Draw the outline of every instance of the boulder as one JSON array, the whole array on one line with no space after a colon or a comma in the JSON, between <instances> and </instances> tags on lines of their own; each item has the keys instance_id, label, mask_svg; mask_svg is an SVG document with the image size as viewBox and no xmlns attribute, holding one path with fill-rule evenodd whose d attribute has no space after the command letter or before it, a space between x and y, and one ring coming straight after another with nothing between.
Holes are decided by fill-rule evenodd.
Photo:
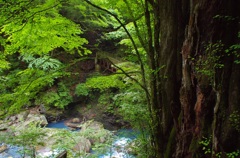
<instances>
[{"instance_id":1,"label":"boulder","mask_svg":"<svg viewBox=\"0 0 240 158\"><path fill-rule=\"evenodd\" d=\"M26 111L22 112L17 115L18 121L25 121L26 120L29 113L29 111Z\"/></svg>"},{"instance_id":2,"label":"boulder","mask_svg":"<svg viewBox=\"0 0 240 158\"><path fill-rule=\"evenodd\" d=\"M65 124L65 125L71 128L72 128L76 129L81 127L81 125L79 124L68 122L66 123Z\"/></svg>"},{"instance_id":3,"label":"boulder","mask_svg":"<svg viewBox=\"0 0 240 158\"><path fill-rule=\"evenodd\" d=\"M41 104L38 109L39 113L41 114L45 114L46 112L45 106L42 104Z\"/></svg>"},{"instance_id":4,"label":"boulder","mask_svg":"<svg viewBox=\"0 0 240 158\"><path fill-rule=\"evenodd\" d=\"M104 129L104 127L102 123L96 121L90 120L91 121L86 121L83 125L82 123L81 130L82 131L84 132L86 130L92 130L96 131Z\"/></svg>"},{"instance_id":5,"label":"boulder","mask_svg":"<svg viewBox=\"0 0 240 158\"><path fill-rule=\"evenodd\" d=\"M9 126L8 127L8 123L1 123L0 126L0 131L2 131L7 130Z\"/></svg>"},{"instance_id":6,"label":"boulder","mask_svg":"<svg viewBox=\"0 0 240 158\"><path fill-rule=\"evenodd\" d=\"M109 140L111 139L113 134L109 131L105 129L104 128L102 123L96 121L90 120L91 121L87 121L83 124L82 125L80 132L81 134L82 132L84 136L90 140L92 144L99 143L104 143Z\"/></svg>"},{"instance_id":7,"label":"boulder","mask_svg":"<svg viewBox=\"0 0 240 158\"><path fill-rule=\"evenodd\" d=\"M80 123L81 122L79 118L74 118L70 121L73 123Z\"/></svg>"},{"instance_id":8,"label":"boulder","mask_svg":"<svg viewBox=\"0 0 240 158\"><path fill-rule=\"evenodd\" d=\"M8 127L13 127L18 131L19 131L26 128L31 124L36 124L41 126L45 126L49 123L48 122L45 116L46 115L36 114L32 114L28 112L30 111L25 111L13 116L9 117L4 121L0 121L0 131L7 130L12 130Z\"/></svg>"},{"instance_id":9,"label":"boulder","mask_svg":"<svg viewBox=\"0 0 240 158\"><path fill-rule=\"evenodd\" d=\"M25 125L25 127L32 123L34 123L38 124L42 126L46 126L48 123L48 122L45 116L40 114L29 114L23 124L24 127Z\"/></svg>"},{"instance_id":10,"label":"boulder","mask_svg":"<svg viewBox=\"0 0 240 158\"><path fill-rule=\"evenodd\" d=\"M41 130L44 130L47 135L43 138L44 142L45 142L43 146L40 146L40 145L35 148L36 150L37 155L40 157L49 157L52 155L58 155L56 158L60 155L63 155L60 153L64 153L65 151L59 149L63 148L68 149L72 149L70 150L76 153L85 153L90 152L91 147L91 143L89 140L82 136L77 134L77 133L66 130L60 129L48 128L44 128ZM62 156L58 157L60 158Z\"/></svg>"},{"instance_id":11,"label":"boulder","mask_svg":"<svg viewBox=\"0 0 240 158\"><path fill-rule=\"evenodd\" d=\"M19 118L16 116L12 116L8 119L12 122L13 122L17 120Z\"/></svg>"},{"instance_id":12,"label":"boulder","mask_svg":"<svg viewBox=\"0 0 240 158\"><path fill-rule=\"evenodd\" d=\"M3 144L5 145L1 145L0 148L0 153L5 152L3 151L7 150L8 146L7 148L7 145Z\"/></svg>"},{"instance_id":13,"label":"boulder","mask_svg":"<svg viewBox=\"0 0 240 158\"><path fill-rule=\"evenodd\" d=\"M82 137L74 147L73 150L76 152L82 152L80 153L84 152L89 153L91 148L91 142L87 139L83 137Z\"/></svg>"},{"instance_id":14,"label":"boulder","mask_svg":"<svg viewBox=\"0 0 240 158\"><path fill-rule=\"evenodd\" d=\"M134 140L132 141L126 145L125 149L127 152L128 153L132 155L137 155L138 153L139 145L140 144L135 141L137 140Z\"/></svg>"}]
</instances>

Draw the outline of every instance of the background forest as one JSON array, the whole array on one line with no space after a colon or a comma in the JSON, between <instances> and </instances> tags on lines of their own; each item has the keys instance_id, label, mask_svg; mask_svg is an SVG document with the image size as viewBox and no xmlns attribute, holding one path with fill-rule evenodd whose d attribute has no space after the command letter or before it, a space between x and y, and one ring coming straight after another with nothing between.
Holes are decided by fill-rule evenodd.
<instances>
[{"instance_id":1,"label":"background forest","mask_svg":"<svg viewBox=\"0 0 240 158\"><path fill-rule=\"evenodd\" d=\"M0 116L2 120L30 108L43 107L48 115L56 119L66 112L71 114L76 113L74 107L79 106L91 109L98 105L99 115L95 113L100 121L102 114L114 116L115 122L118 126L132 128L139 132L138 144L136 148L137 157L162 158L174 157L179 158L232 157L240 157L240 54L240 6L239 1L209 0L194 1L190 0L90 0L20 0L16 1L6 0L0 0ZM98 63L103 59L114 67L113 73Z\"/></svg>"}]
</instances>

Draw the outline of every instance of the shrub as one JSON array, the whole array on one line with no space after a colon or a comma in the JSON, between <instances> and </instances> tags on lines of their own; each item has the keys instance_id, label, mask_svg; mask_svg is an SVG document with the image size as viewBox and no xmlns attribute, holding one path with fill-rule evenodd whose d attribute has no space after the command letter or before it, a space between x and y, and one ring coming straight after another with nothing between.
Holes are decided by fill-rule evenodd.
<instances>
[{"instance_id":1,"label":"shrub","mask_svg":"<svg viewBox=\"0 0 240 158\"><path fill-rule=\"evenodd\" d=\"M85 84L81 83L77 85L75 90L75 94L78 96L88 96L90 91L89 89Z\"/></svg>"}]
</instances>

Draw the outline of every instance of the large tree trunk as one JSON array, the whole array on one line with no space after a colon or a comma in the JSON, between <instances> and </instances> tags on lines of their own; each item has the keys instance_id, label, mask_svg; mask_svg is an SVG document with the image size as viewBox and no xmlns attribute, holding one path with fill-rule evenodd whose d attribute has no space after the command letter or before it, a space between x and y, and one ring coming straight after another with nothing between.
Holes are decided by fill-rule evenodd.
<instances>
[{"instance_id":1,"label":"large tree trunk","mask_svg":"<svg viewBox=\"0 0 240 158\"><path fill-rule=\"evenodd\" d=\"M239 131L231 126L231 122L228 118L232 115L240 116L236 110L239 106L240 83L239 85L240 76L238 72L240 66L233 63L236 58L231 52L229 57L224 51L237 42L237 34L239 30L238 17L239 2L219 0L198 0L188 0L177 1L173 0L165 1L156 0L156 1L147 0L148 3L152 5L154 21L153 32L149 31L149 39L154 33L154 40L150 40L149 45L149 65L152 70L156 71L160 68L158 75L152 74L150 78L151 100L151 105L154 117L154 140L156 151L155 157L175 157L179 158L204 157L215 157L215 153L222 151L226 151L231 152L228 142L234 142L234 145L239 146L238 140L233 138L233 134L239 136ZM207 137L211 142L208 147L210 151L209 155L205 155L199 143L203 136ZM170 154L175 150L174 155ZM227 32L229 28L232 32ZM150 20L150 15L147 19ZM148 27L150 23L148 20Z\"/></svg>"},{"instance_id":2,"label":"large tree trunk","mask_svg":"<svg viewBox=\"0 0 240 158\"><path fill-rule=\"evenodd\" d=\"M149 29L148 31L149 45L148 55L149 59L149 68L155 72L150 74L151 104L151 108L153 112L153 123L154 129L153 136L155 152L153 156L155 158L159 158L168 157L172 156L174 149L174 137L176 129L173 125L173 122L177 123L177 118L180 112L179 90L181 83L181 58L180 49L183 41L184 33L184 24L187 20L187 12L186 8L177 7L183 5L183 6L187 4L184 2L172 0L168 1L155 0L157 1L146 1L146 13L148 13L148 5L152 5L150 6L153 7L153 16L151 17L147 14L145 15L147 24ZM150 22L151 18L153 18L154 22L153 30L151 30ZM173 120L172 116L176 116Z\"/></svg>"},{"instance_id":3,"label":"large tree trunk","mask_svg":"<svg viewBox=\"0 0 240 158\"><path fill-rule=\"evenodd\" d=\"M158 58L159 67L164 66L159 73L161 86L159 89L161 96L158 97L161 99L162 108L161 123L163 131L162 133L164 138L162 142L160 142L164 144L163 149L164 153L164 157L171 157L174 150L175 138L175 133L177 128L178 128L177 124L178 116L180 112L180 108L179 91L181 83L181 56L180 52L183 41L184 33L185 32L184 27L186 25L188 17L188 5L185 0L181 1L170 0L170 1L159 1L160 9L159 15L160 19L160 39L159 60ZM177 126L173 126L174 123Z\"/></svg>"},{"instance_id":4,"label":"large tree trunk","mask_svg":"<svg viewBox=\"0 0 240 158\"><path fill-rule=\"evenodd\" d=\"M215 153L228 150L226 144L231 139L235 139L231 136L234 134L240 135L232 126L231 128L228 118L231 113L239 107L239 103L235 102L239 100L239 73L233 73L239 70L239 65L233 64L233 55L227 56L224 50L228 48L236 42L237 33L239 28L236 19L228 20L225 16L233 17L237 17L236 11L239 4L228 1L228 2L216 0L209 1L207 0L202 0L198 1L190 1L190 11L189 22L186 28L186 34L181 53L182 53L182 84L180 92L181 110L180 122L178 126L177 137L177 143L175 156L180 158L193 157L196 155L199 148L199 142L202 136L210 137L212 134L212 147L210 146L213 152L211 156L215 158ZM225 68L221 68L215 64L223 64ZM209 62L210 65L205 65L203 64ZM232 32L227 32L229 28ZM235 145L240 144L235 141ZM209 70L210 74L205 73ZM210 47L212 48L210 50L206 49ZM221 58L217 58L217 56L221 56Z\"/></svg>"}]
</instances>

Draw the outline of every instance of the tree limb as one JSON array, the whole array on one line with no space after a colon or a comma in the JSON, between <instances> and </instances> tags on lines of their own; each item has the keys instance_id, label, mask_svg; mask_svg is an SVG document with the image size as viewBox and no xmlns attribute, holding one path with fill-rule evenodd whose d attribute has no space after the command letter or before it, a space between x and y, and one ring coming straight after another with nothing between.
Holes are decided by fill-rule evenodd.
<instances>
[{"instance_id":1,"label":"tree limb","mask_svg":"<svg viewBox=\"0 0 240 158\"><path fill-rule=\"evenodd\" d=\"M136 44L133 38L130 33L122 22L117 16L117 15L109 11L108 10L96 5L92 3L88 0L83 0L87 3L93 7L94 7L100 10L105 12L110 15L114 17L123 28L127 34L133 45L134 49L136 52L137 57L139 62L140 62L141 72L143 79L142 77L144 90L145 91L147 98L148 101L150 97L150 96L149 92L147 88L147 84L146 79L145 70L143 62L141 58L141 56L139 52Z\"/></svg>"},{"instance_id":2,"label":"tree limb","mask_svg":"<svg viewBox=\"0 0 240 158\"><path fill-rule=\"evenodd\" d=\"M127 72L120 67L115 64L109 59L107 60L118 69L124 74L132 80L136 82L140 87L146 91L149 91L145 88L148 88L143 85L136 79L129 75L131 73L139 73L139 71L131 72Z\"/></svg>"},{"instance_id":3,"label":"tree limb","mask_svg":"<svg viewBox=\"0 0 240 158\"><path fill-rule=\"evenodd\" d=\"M134 26L136 31L137 36L142 46L147 53L148 51L146 43L145 45L146 41L145 43L142 37L141 37L139 28L136 22L137 21L133 21ZM130 6L130 5L127 0L123 0L127 6L127 7L132 18L134 18L133 13L132 15L132 10ZM141 16L142 17L145 13Z\"/></svg>"},{"instance_id":4,"label":"tree limb","mask_svg":"<svg viewBox=\"0 0 240 158\"><path fill-rule=\"evenodd\" d=\"M141 13L138 17L127 20L126 21L123 25L125 26L130 23L132 23L130 22L136 23L136 21L140 20L144 15L144 13ZM116 31L122 27L121 25L113 29L113 31Z\"/></svg>"}]
</instances>

